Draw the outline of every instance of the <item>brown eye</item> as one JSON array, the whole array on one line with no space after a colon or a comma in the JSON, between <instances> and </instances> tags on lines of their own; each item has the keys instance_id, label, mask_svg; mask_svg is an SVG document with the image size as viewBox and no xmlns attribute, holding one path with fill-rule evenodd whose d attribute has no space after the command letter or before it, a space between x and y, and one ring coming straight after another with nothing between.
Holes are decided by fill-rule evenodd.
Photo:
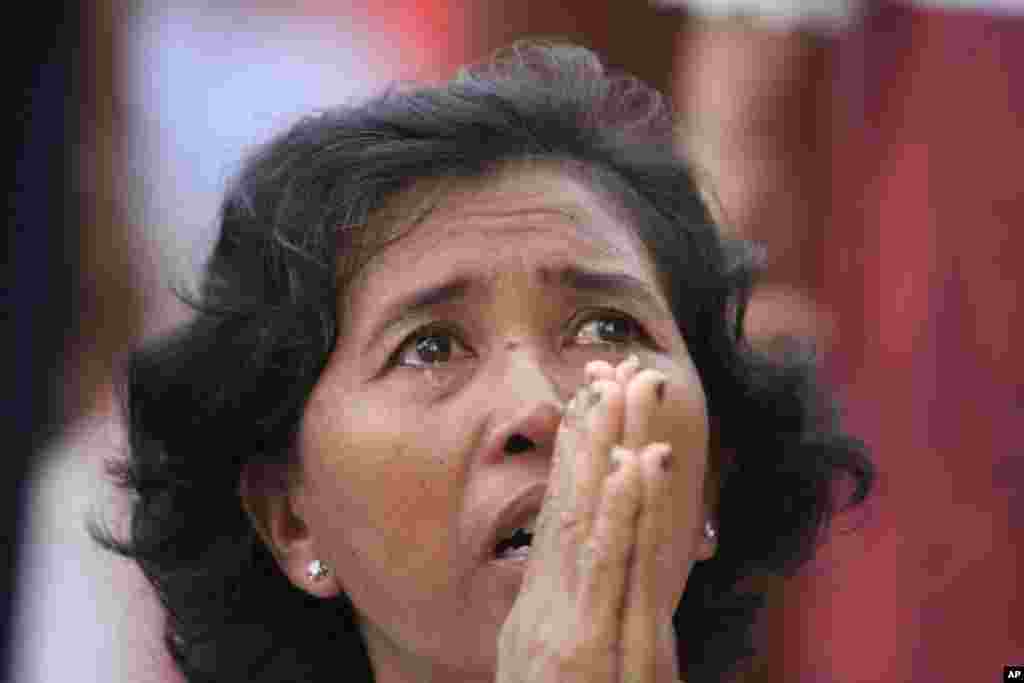
<instances>
[{"instance_id":1,"label":"brown eye","mask_svg":"<svg viewBox=\"0 0 1024 683\"><path fill-rule=\"evenodd\" d=\"M645 335L639 324L629 316L604 312L588 318L579 326L577 334L577 342L585 345L592 344L628 345L643 340Z\"/></svg>"},{"instance_id":2,"label":"brown eye","mask_svg":"<svg viewBox=\"0 0 1024 683\"><path fill-rule=\"evenodd\" d=\"M416 341L414 348L417 355L425 364L434 364L447 361L450 357L452 348L452 342L450 338L442 335L433 334L426 337L423 337Z\"/></svg>"},{"instance_id":3,"label":"brown eye","mask_svg":"<svg viewBox=\"0 0 1024 683\"><path fill-rule=\"evenodd\" d=\"M426 332L418 331L408 338L399 349L395 362L398 366L413 367L432 367L442 365L466 356L468 353L452 332L442 329L435 329Z\"/></svg>"}]
</instances>

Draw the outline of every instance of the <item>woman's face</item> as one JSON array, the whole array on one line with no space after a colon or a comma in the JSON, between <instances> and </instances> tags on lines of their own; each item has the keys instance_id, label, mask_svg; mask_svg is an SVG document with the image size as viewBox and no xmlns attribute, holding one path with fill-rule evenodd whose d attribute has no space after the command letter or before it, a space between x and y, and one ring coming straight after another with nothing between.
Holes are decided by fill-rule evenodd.
<instances>
[{"instance_id":1,"label":"woman's face","mask_svg":"<svg viewBox=\"0 0 1024 683\"><path fill-rule=\"evenodd\" d=\"M494 559L494 528L510 502L526 500L537 506L547 480L560 408L584 382L583 365L598 358L616 364L630 354L639 355L642 367L659 368L680 391L679 441L707 444L707 424L703 388L658 285L656 271L630 226L607 202L556 167L517 165L485 180L446 187L442 198L401 237L376 255L338 306L344 329L304 413L299 442L301 475L289 498L296 517L295 568L314 557L328 562L332 575L316 586L296 569L291 580L319 596L345 591L357 608L380 681L396 673L493 677L498 632L518 593L524 564ZM374 220L410 222L430 192L416 190L401 197ZM513 432L530 438L537 447L518 454L504 455L502 447Z\"/></svg>"}]
</instances>

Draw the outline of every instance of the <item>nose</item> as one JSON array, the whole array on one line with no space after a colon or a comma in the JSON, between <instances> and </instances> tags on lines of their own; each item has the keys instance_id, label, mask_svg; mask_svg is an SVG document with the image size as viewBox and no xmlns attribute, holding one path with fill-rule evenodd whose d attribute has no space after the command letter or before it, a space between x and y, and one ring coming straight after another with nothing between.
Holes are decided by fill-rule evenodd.
<instances>
[{"instance_id":1,"label":"nose","mask_svg":"<svg viewBox=\"0 0 1024 683\"><path fill-rule=\"evenodd\" d=\"M548 459L552 456L558 428L562 418L564 402L558 383L552 380L539 363L520 354L513 354L519 357L509 363L504 381L500 383L500 397L493 413L493 427L487 437L484 449L484 461L488 463L500 463L509 458L543 457Z\"/></svg>"}]
</instances>

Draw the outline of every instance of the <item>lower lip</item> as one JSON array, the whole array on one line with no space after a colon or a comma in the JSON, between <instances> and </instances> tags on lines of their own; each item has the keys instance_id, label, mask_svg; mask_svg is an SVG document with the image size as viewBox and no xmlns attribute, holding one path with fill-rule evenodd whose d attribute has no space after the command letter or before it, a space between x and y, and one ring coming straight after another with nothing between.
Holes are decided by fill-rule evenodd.
<instances>
[{"instance_id":1,"label":"lower lip","mask_svg":"<svg viewBox=\"0 0 1024 683\"><path fill-rule=\"evenodd\" d=\"M499 557L495 557L491 560L490 564L506 567L520 569L525 569L527 563L530 557L530 547L523 547L504 554Z\"/></svg>"}]
</instances>

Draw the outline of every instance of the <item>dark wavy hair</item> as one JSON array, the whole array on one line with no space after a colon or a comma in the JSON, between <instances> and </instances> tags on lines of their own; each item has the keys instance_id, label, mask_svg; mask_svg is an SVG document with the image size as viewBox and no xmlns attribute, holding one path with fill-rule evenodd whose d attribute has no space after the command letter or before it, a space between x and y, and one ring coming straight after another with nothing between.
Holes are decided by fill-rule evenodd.
<instances>
[{"instance_id":1,"label":"dark wavy hair","mask_svg":"<svg viewBox=\"0 0 1024 683\"><path fill-rule=\"evenodd\" d=\"M764 594L750 584L751 577L788 575L809 559L836 511L865 500L875 472L861 442L840 432L835 406L815 378L813 356L800 352L766 354L750 346L741 323L760 259L752 244L723 238L710 216L693 169L674 144L672 117L662 96L629 75L609 73L593 53L571 45L517 44L441 86L392 90L360 106L337 108L305 119L249 157L222 204L219 237L197 292L183 296L196 310L190 323L130 355L121 389L129 432L129 457L112 465L120 483L134 494L127 537L95 531L101 542L138 562L166 609L166 643L178 666L191 683L333 681L341 663L350 682L374 679L350 599L317 600L290 584L255 531L237 495L242 468L250 464L289 464L304 407L344 324L336 304L358 270L391 236L366 230L370 213L420 179L481 177L505 162L527 159L553 160L580 170L591 187L626 211L657 266L667 300L704 385L713 426L712 467L717 476L718 554L694 567L675 617L683 674L689 683L722 680L753 652L751 629ZM853 495L843 504L837 483L853 481Z\"/></svg>"}]
</instances>

